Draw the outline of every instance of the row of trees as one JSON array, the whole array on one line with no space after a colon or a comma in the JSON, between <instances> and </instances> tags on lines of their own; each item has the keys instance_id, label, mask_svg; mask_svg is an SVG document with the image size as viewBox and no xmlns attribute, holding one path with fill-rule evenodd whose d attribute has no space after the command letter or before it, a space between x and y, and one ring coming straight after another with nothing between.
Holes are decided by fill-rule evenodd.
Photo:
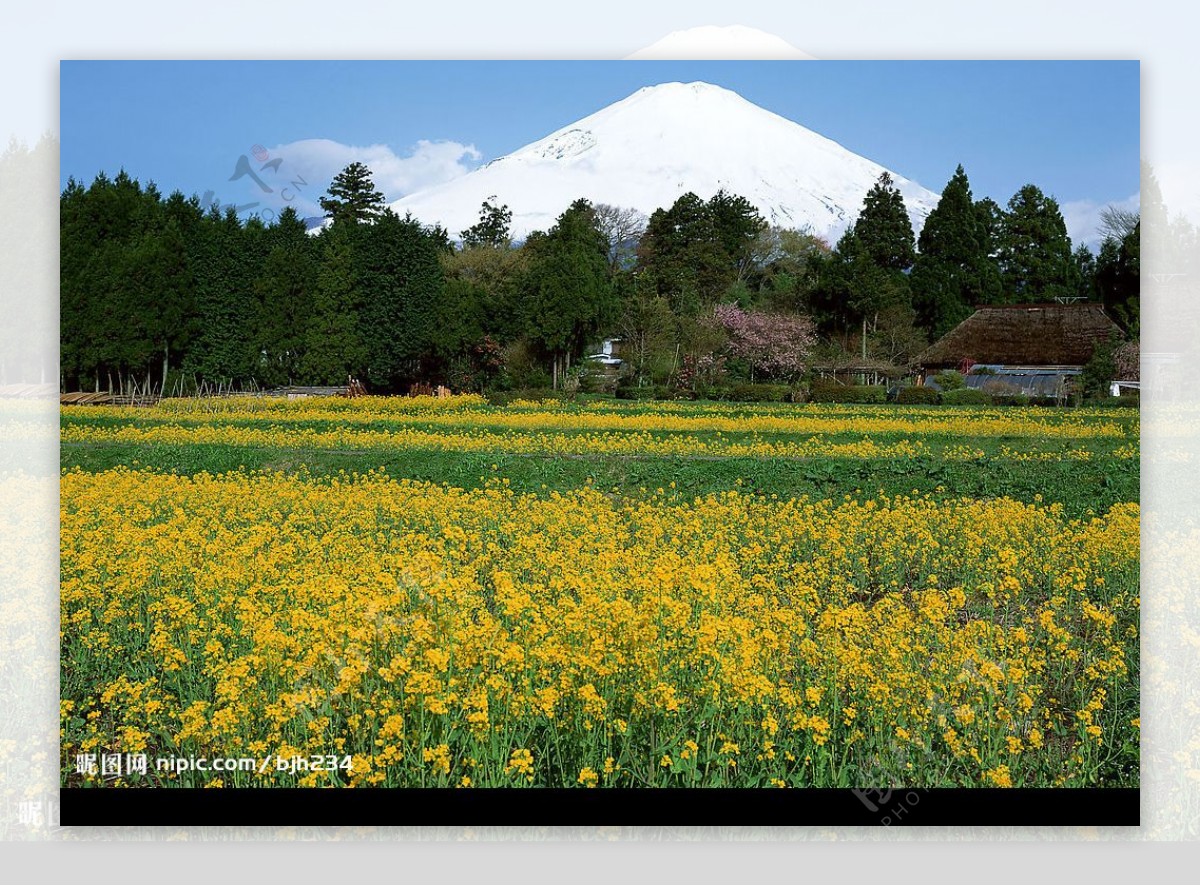
<instances>
[{"instance_id":1,"label":"row of trees","mask_svg":"<svg viewBox=\"0 0 1200 886\"><path fill-rule=\"evenodd\" d=\"M88 189L69 181L61 199L61 371L68 386L119 386L130 377L156 386L177 372L214 382L270 385L302 380L311 383L344 382L348 374L361 374L380 387L394 386L413 374L427 351L443 282L439 258L448 241L411 220L383 211L372 214L372 224L335 223L313 238L290 207L269 227L252 218L244 224L230 207L223 214L177 192L164 200L153 184L143 188L123 172L112 179L99 175Z\"/></svg>"},{"instance_id":2,"label":"row of trees","mask_svg":"<svg viewBox=\"0 0 1200 886\"><path fill-rule=\"evenodd\" d=\"M330 220L315 237L290 210L270 226L203 206L177 192L167 197L124 174L97 177L87 189L72 179L61 196L62 371L68 386L115 386L130 377L162 384L175 374L232 384L339 383L353 374L379 389L399 389L414 379L447 381L455 388L557 384L600 335L620 335L627 367L637 383L668 381L714 365L749 378L795 378L813 358L834 362L850 354L900 364L969 314L974 305L1080 298L1102 301L1128 330L1137 334L1138 216L1109 212L1109 235L1098 255L1071 246L1058 205L1032 184L1021 189L1003 209L989 199L976 201L960 166L916 239L900 193L885 173L868 192L857 220L832 247L812 232L769 226L746 199L721 191L707 201L689 193L647 218L633 210L576 200L547 231L512 242L510 209L492 197L456 246L446 232L388 211L365 166L355 163L338 174L321 204Z\"/></svg>"},{"instance_id":3,"label":"row of trees","mask_svg":"<svg viewBox=\"0 0 1200 886\"><path fill-rule=\"evenodd\" d=\"M123 172L112 179L100 174L87 189L70 180L61 198L61 370L67 387L121 387L130 379L156 387L176 375L229 384L338 383L352 375L366 379L375 389L398 390L414 379L451 378L461 386L484 384L497 372L499 343L526 342L530 361L546 361L562 372L598 330L614 322L618 309L609 252L595 210L584 200L571 205L548 232L531 237L518 249L508 244L508 210L489 206L464 249L455 249L444 230L425 227L386 208L365 167L355 163L337 176L322 204L332 221L313 236L290 208L270 227L253 218L243 223L231 208L221 213L177 192L164 199L153 184L144 187Z\"/></svg>"},{"instance_id":4,"label":"row of trees","mask_svg":"<svg viewBox=\"0 0 1200 886\"><path fill-rule=\"evenodd\" d=\"M892 329L910 320L925 334L936 339L970 315L975 306L1078 299L1102 301L1128 330L1136 334L1138 290L1138 216L1108 210L1109 231L1098 258L1083 244L1073 250L1058 203L1031 183L1021 188L1003 209L989 198L974 201L966 174L960 165L916 239L899 194L885 174L867 195L861 215L838 242L814 288L812 307L828 327L857 320L876 325L884 318Z\"/></svg>"}]
</instances>

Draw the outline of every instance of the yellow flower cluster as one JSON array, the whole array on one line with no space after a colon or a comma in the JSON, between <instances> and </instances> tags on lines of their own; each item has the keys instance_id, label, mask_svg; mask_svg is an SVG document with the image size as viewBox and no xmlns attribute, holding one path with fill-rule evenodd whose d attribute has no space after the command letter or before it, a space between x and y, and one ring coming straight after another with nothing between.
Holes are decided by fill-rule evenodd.
<instances>
[{"instance_id":1,"label":"yellow flower cluster","mask_svg":"<svg viewBox=\"0 0 1200 886\"><path fill-rule=\"evenodd\" d=\"M62 745L68 765L76 753L115 752L237 756L346 754L354 767L306 774L222 772L223 785L274 784L499 786L959 784L1076 785L1111 779L1112 750L1136 740L1139 508L1130 503L1088 520L1067 520L1057 505L909 497L827 501L779 500L732 492L691 499L670 494L615 501L596 489L519 496L497 481L475 492L389 478L380 473L313 479L273 474L173 476L120 468L97 474L65 472L61 484ZM151 773L147 782L204 783L200 775Z\"/></svg>"},{"instance_id":2,"label":"yellow flower cluster","mask_svg":"<svg viewBox=\"0 0 1200 886\"><path fill-rule=\"evenodd\" d=\"M342 428L327 430L273 426L264 428L217 424L196 425L98 426L71 424L62 428L63 443L146 445L212 445L348 451L417 449L538 455L580 455L809 458L816 457L865 458L909 458L929 454L929 448L920 441L876 442L868 438L843 443L814 438L802 441L742 440L676 435L661 437L645 432L580 434L465 431L454 433L408 429L395 431Z\"/></svg>"},{"instance_id":3,"label":"yellow flower cluster","mask_svg":"<svg viewBox=\"0 0 1200 886\"><path fill-rule=\"evenodd\" d=\"M383 423L396 428L417 427L448 432L486 428L492 432L555 431L612 433L782 435L952 436L957 437L1063 439L1126 438L1129 434L1121 422L1090 410L1005 409L987 410L963 409L915 410L897 406L854 411L827 405L791 405L758 410L721 404L684 404L656 403L651 407L616 402L579 406L560 401L516 401L505 408L490 407L477 395L442 398L367 397L359 399L319 398L291 401L280 398L232 398L221 400L165 400L158 406L136 412L138 420L185 424L218 420L234 423L369 425ZM130 419L130 410L113 407L75 407L70 414L83 417Z\"/></svg>"}]
</instances>

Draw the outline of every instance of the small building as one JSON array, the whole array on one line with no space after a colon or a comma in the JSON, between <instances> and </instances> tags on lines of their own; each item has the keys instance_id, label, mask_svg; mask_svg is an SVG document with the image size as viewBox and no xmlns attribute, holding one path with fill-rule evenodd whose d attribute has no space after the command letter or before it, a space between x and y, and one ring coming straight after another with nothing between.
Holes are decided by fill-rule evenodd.
<instances>
[{"instance_id":1,"label":"small building","mask_svg":"<svg viewBox=\"0 0 1200 886\"><path fill-rule=\"evenodd\" d=\"M844 385L892 385L912 373L908 368L896 366L888 361L869 358L856 358L849 355L845 360L817 364L811 367L816 376L822 379L829 379Z\"/></svg>"},{"instance_id":2,"label":"small building","mask_svg":"<svg viewBox=\"0 0 1200 886\"><path fill-rule=\"evenodd\" d=\"M1046 303L979 307L973 314L920 354L915 361L920 368L919 382L926 385L937 373L950 369L964 373L969 387L1025 394L1032 397L1062 398L1072 385L1073 379L1091 359L1096 347L1114 337L1123 338L1121 330L1104 312L1101 305L1093 303Z\"/></svg>"},{"instance_id":3,"label":"small building","mask_svg":"<svg viewBox=\"0 0 1200 886\"><path fill-rule=\"evenodd\" d=\"M280 396L285 396L288 400L305 399L317 397L342 397L347 396L348 386L344 385L336 386L315 386L289 385L272 392Z\"/></svg>"},{"instance_id":4,"label":"small building","mask_svg":"<svg viewBox=\"0 0 1200 886\"><path fill-rule=\"evenodd\" d=\"M598 344L594 344L587 349L586 359L608 367L620 367L624 361L620 358L622 338L607 338Z\"/></svg>"}]
</instances>

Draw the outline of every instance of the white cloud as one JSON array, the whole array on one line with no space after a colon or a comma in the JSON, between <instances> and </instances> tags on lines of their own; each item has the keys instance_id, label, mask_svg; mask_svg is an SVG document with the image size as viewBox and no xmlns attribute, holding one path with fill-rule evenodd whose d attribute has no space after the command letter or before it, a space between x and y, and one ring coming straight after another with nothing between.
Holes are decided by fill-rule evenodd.
<instances>
[{"instance_id":1,"label":"white cloud","mask_svg":"<svg viewBox=\"0 0 1200 886\"><path fill-rule=\"evenodd\" d=\"M389 203L421 189L448 181L472 170L483 157L474 146L451 141L419 140L407 155L401 156L387 145L351 146L327 139L305 139L268 149L262 161L282 160L273 179L278 182L304 181L303 185L290 188L294 195L289 201L301 215L321 215L317 200L325 194L334 176L352 162L361 162L370 168L375 186ZM252 165L256 168L263 164L255 159Z\"/></svg>"},{"instance_id":2,"label":"white cloud","mask_svg":"<svg viewBox=\"0 0 1200 886\"><path fill-rule=\"evenodd\" d=\"M1070 201L1062 203L1060 207L1073 247L1083 244L1087 245L1093 253L1097 252L1103 237L1101 233L1101 211L1110 206L1128 210L1138 210L1140 206L1140 195L1136 193L1124 199L1102 202L1091 200Z\"/></svg>"}]
</instances>

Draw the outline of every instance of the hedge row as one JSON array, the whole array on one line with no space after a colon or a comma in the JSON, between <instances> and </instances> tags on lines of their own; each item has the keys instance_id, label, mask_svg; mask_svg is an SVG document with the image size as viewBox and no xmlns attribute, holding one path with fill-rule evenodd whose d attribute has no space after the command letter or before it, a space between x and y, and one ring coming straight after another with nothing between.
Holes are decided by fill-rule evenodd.
<instances>
[{"instance_id":1,"label":"hedge row","mask_svg":"<svg viewBox=\"0 0 1200 886\"><path fill-rule=\"evenodd\" d=\"M932 387L920 386L912 386L899 389L895 402L902 404L933 405L940 402L940 396L938 391ZM959 391L952 391L951 394Z\"/></svg>"},{"instance_id":2,"label":"hedge row","mask_svg":"<svg viewBox=\"0 0 1200 886\"><path fill-rule=\"evenodd\" d=\"M887 389L881 385L846 385L826 384L824 385L814 385L810 393L809 402L817 403L858 404L883 403L887 398Z\"/></svg>"},{"instance_id":3,"label":"hedge row","mask_svg":"<svg viewBox=\"0 0 1200 886\"><path fill-rule=\"evenodd\" d=\"M982 390L964 387L942 393L941 402L948 405L989 405L993 402L991 396Z\"/></svg>"}]
</instances>

